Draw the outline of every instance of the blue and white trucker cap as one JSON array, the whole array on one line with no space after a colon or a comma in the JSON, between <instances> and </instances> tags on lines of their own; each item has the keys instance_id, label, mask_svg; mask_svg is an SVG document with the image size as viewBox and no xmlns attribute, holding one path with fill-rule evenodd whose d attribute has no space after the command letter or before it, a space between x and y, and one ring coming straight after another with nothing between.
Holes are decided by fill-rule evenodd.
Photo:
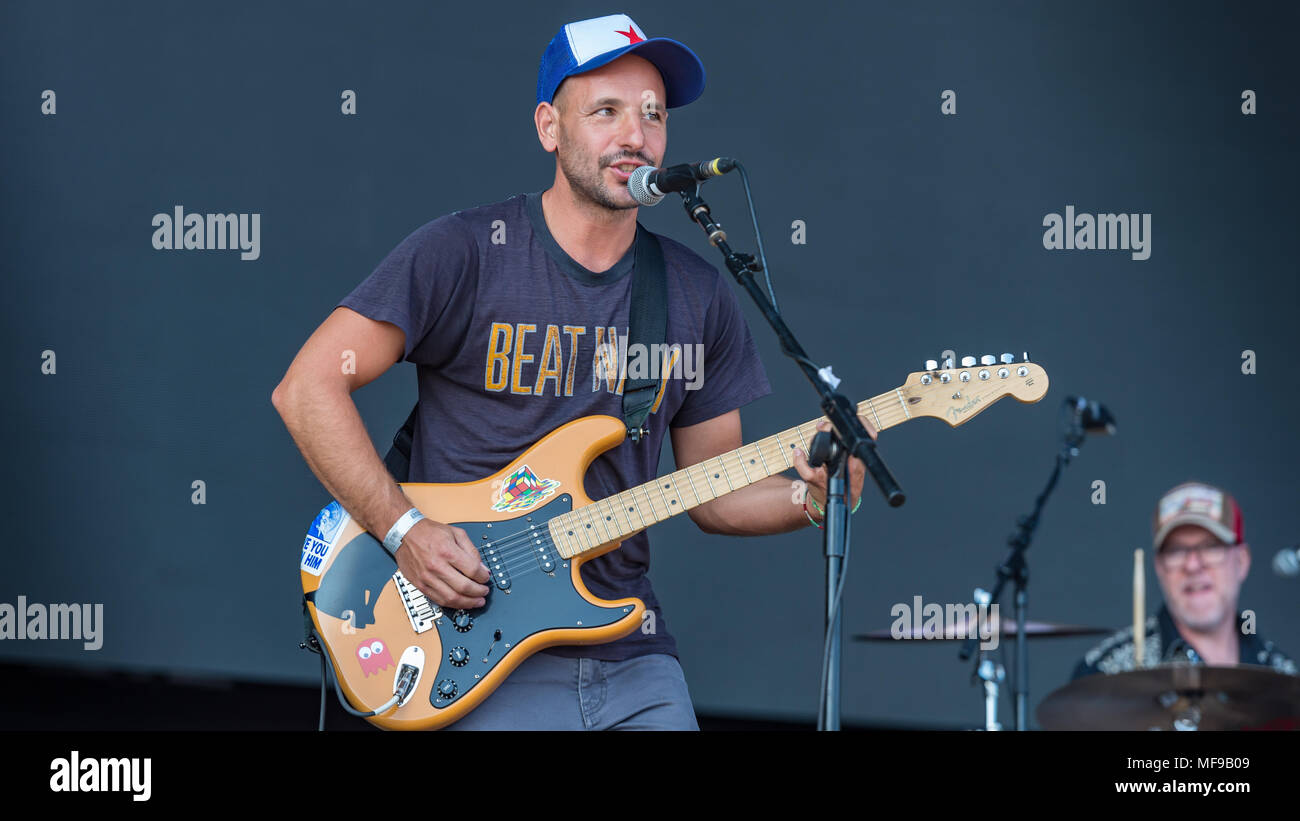
<instances>
[{"instance_id":1,"label":"blue and white trucker cap","mask_svg":"<svg viewBox=\"0 0 1300 821\"><path fill-rule=\"evenodd\" d=\"M701 61L687 46L668 38L647 38L643 30L626 14L615 14L566 24L550 42L541 60L538 77L537 102L553 102L554 94L565 78L601 67L625 54L634 52L657 67L663 79L667 98L664 104L669 109L689 104L700 96L705 84L705 72Z\"/></svg>"}]
</instances>

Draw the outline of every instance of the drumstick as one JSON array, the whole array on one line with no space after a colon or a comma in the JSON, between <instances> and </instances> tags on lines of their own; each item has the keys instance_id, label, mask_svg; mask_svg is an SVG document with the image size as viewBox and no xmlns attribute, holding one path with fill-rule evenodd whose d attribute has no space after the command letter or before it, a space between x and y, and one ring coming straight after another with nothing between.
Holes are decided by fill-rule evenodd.
<instances>
[{"instance_id":1,"label":"drumstick","mask_svg":"<svg viewBox=\"0 0 1300 821\"><path fill-rule=\"evenodd\" d=\"M1137 548L1134 555L1133 586L1133 626L1135 667L1140 669L1143 665L1145 632L1144 628L1145 600L1144 553L1143 548Z\"/></svg>"}]
</instances>

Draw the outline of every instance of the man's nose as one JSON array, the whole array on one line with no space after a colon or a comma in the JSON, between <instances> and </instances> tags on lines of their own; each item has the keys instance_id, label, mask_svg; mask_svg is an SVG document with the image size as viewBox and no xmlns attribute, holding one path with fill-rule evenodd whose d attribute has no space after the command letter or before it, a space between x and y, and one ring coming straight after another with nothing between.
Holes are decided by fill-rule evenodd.
<instances>
[{"instance_id":1,"label":"man's nose","mask_svg":"<svg viewBox=\"0 0 1300 821\"><path fill-rule=\"evenodd\" d=\"M1188 551L1185 561L1185 569L1189 572L1196 571L1208 566L1205 562L1202 551L1198 549Z\"/></svg>"},{"instance_id":2,"label":"man's nose","mask_svg":"<svg viewBox=\"0 0 1300 821\"><path fill-rule=\"evenodd\" d=\"M641 117L638 112L634 112L628 117L620 136L623 148L639 151L645 145L645 136Z\"/></svg>"}]
</instances>

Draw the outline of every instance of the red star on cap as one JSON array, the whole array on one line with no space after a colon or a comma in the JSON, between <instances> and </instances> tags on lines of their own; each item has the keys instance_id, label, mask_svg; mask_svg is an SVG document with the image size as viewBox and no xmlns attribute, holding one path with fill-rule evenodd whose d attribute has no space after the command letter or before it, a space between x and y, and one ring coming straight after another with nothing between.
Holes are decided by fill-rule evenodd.
<instances>
[{"instance_id":1,"label":"red star on cap","mask_svg":"<svg viewBox=\"0 0 1300 821\"><path fill-rule=\"evenodd\" d=\"M632 44L643 41L644 38L638 36L632 26L629 26L629 30L626 31L616 30L616 32L629 38L629 43Z\"/></svg>"}]
</instances>

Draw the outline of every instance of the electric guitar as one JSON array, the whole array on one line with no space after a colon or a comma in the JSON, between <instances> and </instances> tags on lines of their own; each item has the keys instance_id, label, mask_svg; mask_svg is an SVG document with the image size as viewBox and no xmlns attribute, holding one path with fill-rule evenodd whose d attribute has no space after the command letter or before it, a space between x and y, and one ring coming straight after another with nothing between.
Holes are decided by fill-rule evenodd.
<instances>
[{"instance_id":1,"label":"electric guitar","mask_svg":"<svg viewBox=\"0 0 1300 821\"><path fill-rule=\"evenodd\" d=\"M820 420L814 420L594 502L584 495L584 473L594 458L625 440L625 422L611 416L587 416L558 427L496 473L478 481L459 483L403 483L403 492L426 517L465 529L492 575L484 608L445 612L403 576L391 555L334 501L319 513L304 542L300 567L306 607L343 695L373 724L386 729L438 729L473 711L525 658L548 646L607 643L639 628L646 605L639 599L602 600L586 589L579 572L583 563L617 548L623 540L656 523L794 466L794 448L806 450ZM858 404L858 413L880 431L919 417L937 417L956 427L1008 394L1023 403L1038 402L1047 392L1049 380L1041 366L1004 355L1000 363L986 355L978 366L972 357L963 358L963 367L941 369L928 361L926 371L912 373L902 386Z\"/></svg>"}]
</instances>

